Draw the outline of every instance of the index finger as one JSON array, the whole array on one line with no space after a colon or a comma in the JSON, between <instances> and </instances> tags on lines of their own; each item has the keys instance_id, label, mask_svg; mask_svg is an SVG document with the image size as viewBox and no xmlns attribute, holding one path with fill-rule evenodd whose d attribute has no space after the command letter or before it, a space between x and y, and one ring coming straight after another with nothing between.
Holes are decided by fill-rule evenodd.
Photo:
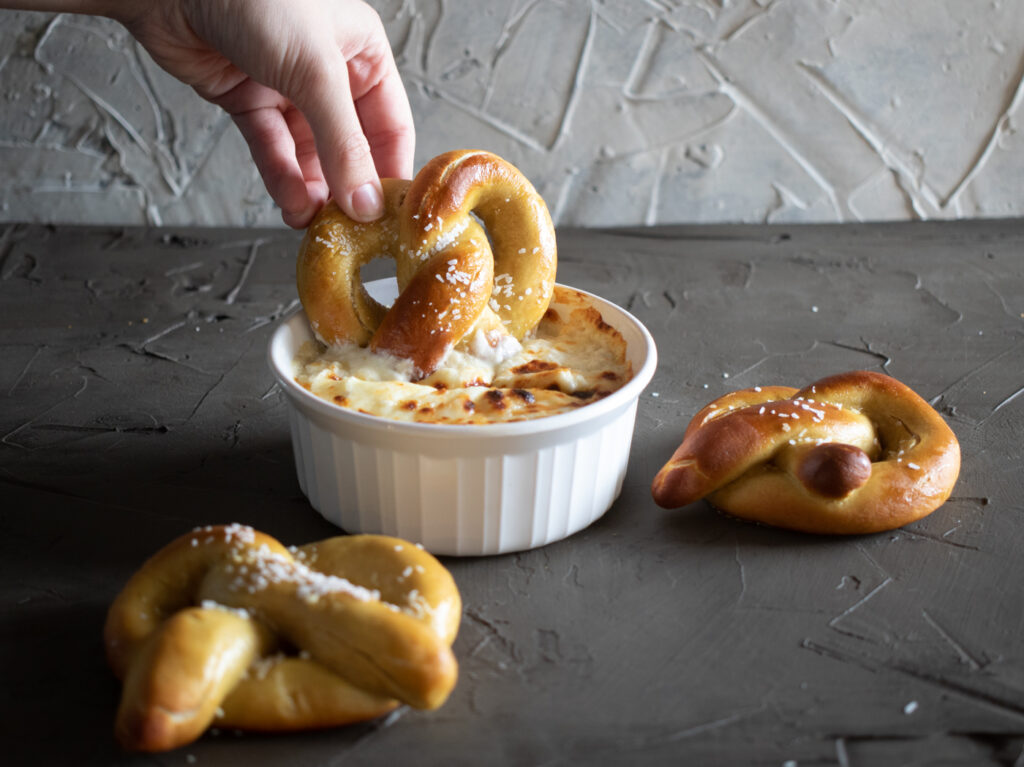
<instances>
[{"instance_id":1,"label":"index finger","mask_svg":"<svg viewBox=\"0 0 1024 767\"><path fill-rule=\"evenodd\" d=\"M356 221L367 222L377 219L383 211L382 191L367 138L364 134L354 103L347 71L340 53L334 51L333 60L318 61L316 75L306 79L301 90L292 96L294 102L303 113L313 132L323 174L334 198L340 208Z\"/></svg>"},{"instance_id":2,"label":"index finger","mask_svg":"<svg viewBox=\"0 0 1024 767\"><path fill-rule=\"evenodd\" d=\"M392 60L382 79L354 102L379 176L386 178L411 178L414 166L415 131L412 113L407 94L395 64Z\"/></svg>"}]
</instances>

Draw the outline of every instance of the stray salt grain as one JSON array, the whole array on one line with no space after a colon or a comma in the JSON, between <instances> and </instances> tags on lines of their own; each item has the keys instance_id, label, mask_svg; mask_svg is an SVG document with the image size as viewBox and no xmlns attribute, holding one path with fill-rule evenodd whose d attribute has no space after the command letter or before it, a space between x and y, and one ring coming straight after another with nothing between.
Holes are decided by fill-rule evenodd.
<instances>
[{"instance_id":1,"label":"stray salt grain","mask_svg":"<svg viewBox=\"0 0 1024 767\"><path fill-rule=\"evenodd\" d=\"M917 710L918 706L918 701L910 701L904 706L903 710L904 714L908 715L912 714Z\"/></svg>"}]
</instances>

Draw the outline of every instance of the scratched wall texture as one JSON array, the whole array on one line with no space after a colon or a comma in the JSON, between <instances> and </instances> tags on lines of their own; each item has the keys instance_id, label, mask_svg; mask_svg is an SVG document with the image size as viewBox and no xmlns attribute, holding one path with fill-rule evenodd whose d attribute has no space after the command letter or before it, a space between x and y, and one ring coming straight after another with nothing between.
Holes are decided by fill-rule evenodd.
<instances>
[{"instance_id":1,"label":"scratched wall texture","mask_svg":"<svg viewBox=\"0 0 1024 767\"><path fill-rule=\"evenodd\" d=\"M471 5L443 0L374 0L390 35L418 122L417 164L439 152L464 146L490 149L518 164L544 194L558 224L590 226L701 222L815 222L1020 216L1024 211L1024 139L1018 129L1024 92L1024 3L1007 0L550 0L478 0ZM245 145L228 119L157 68L117 24L96 18L6 12L0 18L0 221L133 224L280 225L280 220L249 160Z\"/></svg>"}]
</instances>

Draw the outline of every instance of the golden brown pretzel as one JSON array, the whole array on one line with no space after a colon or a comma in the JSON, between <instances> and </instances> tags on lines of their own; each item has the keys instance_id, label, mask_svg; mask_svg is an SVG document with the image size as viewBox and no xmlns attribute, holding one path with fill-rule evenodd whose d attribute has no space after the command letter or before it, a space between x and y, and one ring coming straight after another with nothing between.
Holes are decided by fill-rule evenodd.
<instances>
[{"instance_id":1,"label":"golden brown pretzel","mask_svg":"<svg viewBox=\"0 0 1024 767\"><path fill-rule=\"evenodd\" d=\"M800 390L787 387L759 387L730 393L706 406L691 421L678 448L651 484L654 501L666 508L681 507L707 496L710 503L728 514L771 525L814 533L837 534L871 533L901 527L932 512L948 499L959 472L960 454L956 437L936 411L907 386L888 376L863 370L830 376Z\"/></svg>"},{"instance_id":2,"label":"golden brown pretzel","mask_svg":"<svg viewBox=\"0 0 1024 767\"><path fill-rule=\"evenodd\" d=\"M162 751L193 741L211 724L241 729L273 731L335 726L377 717L404 702L423 709L441 706L456 682L457 666L451 649L461 616L461 600L450 574L429 553L400 539L373 535L343 536L289 550L272 538L242 525L200 528L173 541L150 558L130 580L110 608L104 632L108 661L124 686L115 729L119 742L131 750Z\"/></svg>"},{"instance_id":3,"label":"golden brown pretzel","mask_svg":"<svg viewBox=\"0 0 1024 767\"><path fill-rule=\"evenodd\" d=\"M315 334L327 345L354 343L412 361L418 377L436 370L450 349L480 332L493 348L508 334L520 340L535 327L546 310L553 292L557 260L554 230L545 202L518 170L494 154L478 151L454 151L435 157L409 182L384 179L385 213L378 221L368 225L352 221L331 202L313 220L301 245L297 267L298 293ZM394 259L400 296L389 310L368 296L359 278L359 267L381 256ZM485 233L474 216L486 225Z\"/></svg>"}]
</instances>

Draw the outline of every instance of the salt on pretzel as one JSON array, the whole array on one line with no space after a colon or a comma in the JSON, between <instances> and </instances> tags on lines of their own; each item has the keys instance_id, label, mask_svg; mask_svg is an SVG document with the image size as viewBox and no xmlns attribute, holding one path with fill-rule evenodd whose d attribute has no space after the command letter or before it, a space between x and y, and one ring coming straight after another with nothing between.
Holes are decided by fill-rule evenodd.
<instances>
[{"instance_id":1,"label":"salt on pretzel","mask_svg":"<svg viewBox=\"0 0 1024 767\"><path fill-rule=\"evenodd\" d=\"M513 166L489 152L463 150L445 153L428 162L411 182L383 179L385 213L378 221L368 224L352 221L331 201L315 216L301 244L296 272L299 296L316 336L327 345L353 343L411 361L420 378L439 367L448 351L460 342L479 343L478 334L494 349L510 336L520 341L541 320L553 293L557 260L554 229L545 203L526 178ZM388 310L372 299L362 285L359 269L378 256L394 259L400 296Z\"/></svg>"},{"instance_id":2,"label":"salt on pretzel","mask_svg":"<svg viewBox=\"0 0 1024 767\"><path fill-rule=\"evenodd\" d=\"M936 411L909 387L886 375L867 371L855 371L827 377L799 390L788 387L758 387L730 393L709 404L692 419L677 450L655 477L651 487L654 501L665 508L677 508L707 497L712 505L730 515L778 527L825 534L862 534L894 529L924 517L946 502L959 474L960 454L957 438Z\"/></svg>"},{"instance_id":3,"label":"salt on pretzel","mask_svg":"<svg viewBox=\"0 0 1024 767\"><path fill-rule=\"evenodd\" d=\"M461 616L461 598L450 574L430 553L400 539L375 535L343 536L289 550L271 537L242 525L200 528L173 541L150 558L129 581L110 608L104 630L108 662L124 684L114 732L124 748L143 751L166 751L196 739L211 725L247 730L278 731L336 726L378 717L403 703L428 710L442 705L456 682L457 665L451 650Z\"/></svg>"}]
</instances>

